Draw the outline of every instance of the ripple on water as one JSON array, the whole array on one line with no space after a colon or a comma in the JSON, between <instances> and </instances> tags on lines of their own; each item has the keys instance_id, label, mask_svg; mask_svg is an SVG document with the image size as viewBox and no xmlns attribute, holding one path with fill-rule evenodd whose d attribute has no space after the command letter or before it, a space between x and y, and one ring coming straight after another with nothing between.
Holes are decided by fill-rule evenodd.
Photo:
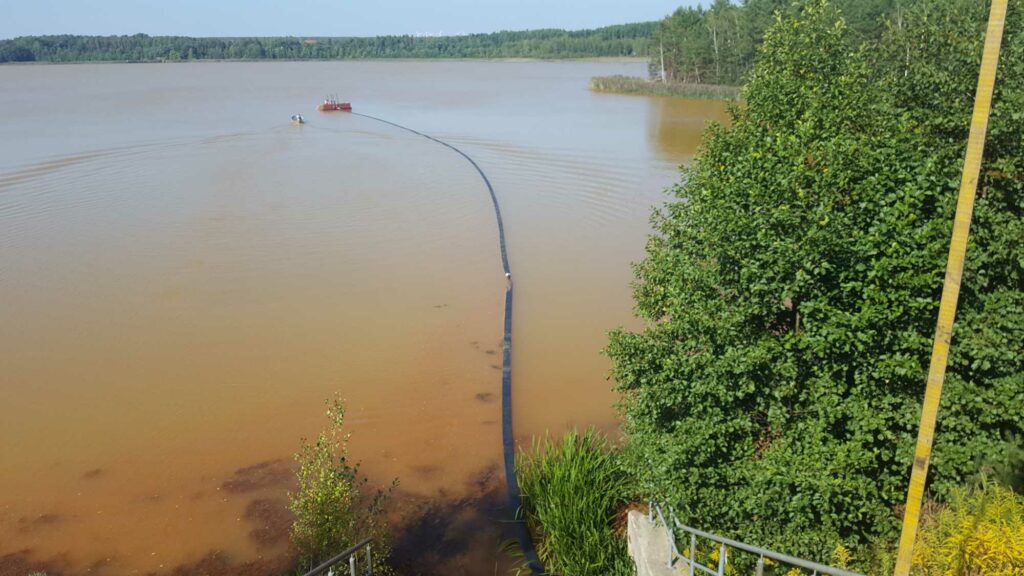
<instances>
[{"instance_id":1,"label":"ripple on water","mask_svg":"<svg viewBox=\"0 0 1024 576\"><path fill-rule=\"evenodd\" d=\"M602 226L627 217L635 217L637 210L649 211L651 201L638 202L638 191L643 190L646 182L645 174L639 165L621 162L614 154L575 151L552 148L528 148L506 143L476 141L471 144L475 156L497 179L514 181L519 195L506 195L511 205L529 205L531 210L549 210L588 226Z\"/></svg>"}]
</instances>

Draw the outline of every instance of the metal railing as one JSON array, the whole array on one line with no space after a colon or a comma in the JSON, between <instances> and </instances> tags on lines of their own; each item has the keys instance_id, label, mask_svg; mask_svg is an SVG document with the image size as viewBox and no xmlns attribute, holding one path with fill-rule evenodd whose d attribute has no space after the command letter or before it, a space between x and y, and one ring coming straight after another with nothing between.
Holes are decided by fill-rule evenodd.
<instances>
[{"instance_id":1,"label":"metal railing","mask_svg":"<svg viewBox=\"0 0 1024 576\"><path fill-rule=\"evenodd\" d=\"M660 506L654 502L650 502L649 519L653 524L657 518L666 528L668 548L667 566L674 569L676 561L682 561L688 566L688 576L695 576L697 570L712 576L725 576L729 549L741 551L758 557L755 567L756 576L763 576L767 559L777 563L795 567L808 571L814 576L822 575L831 576L865 576L858 573L809 561L744 543L693 528L680 523L670 508L668 516L673 525L668 524ZM713 542L718 546L717 567L705 566L696 559L697 553L698 538ZM676 544L676 530L678 530L689 536L689 555L680 554Z\"/></svg>"},{"instance_id":2,"label":"metal railing","mask_svg":"<svg viewBox=\"0 0 1024 576\"><path fill-rule=\"evenodd\" d=\"M335 571L335 568L347 562L349 570L349 576L361 576L357 570L358 562L357 558L360 551L365 549L366 570L361 573L366 576L372 576L374 572L372 558L371 546L372 538L366 538L342 552L322 563L305 574L305 576L342 576L342 571Z\"/></svg>"}]
</instances>

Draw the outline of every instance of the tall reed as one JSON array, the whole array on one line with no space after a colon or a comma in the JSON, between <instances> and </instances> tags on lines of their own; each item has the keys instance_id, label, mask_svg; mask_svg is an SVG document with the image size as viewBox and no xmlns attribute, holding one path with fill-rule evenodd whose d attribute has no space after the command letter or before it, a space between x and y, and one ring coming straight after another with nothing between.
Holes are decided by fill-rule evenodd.
<instances>
[{"instance_id":1,"label":"tall reed","mask_svg":"<svg viewBox=\"0 0 1024 576\"><path fill-rule=\"evenodd\" d=\"M630 484L617 452L604 435L590 429L581 435L575 431L569 432L559 441L546 436L541 440L535 439L531 448L518 452L516 468L523 499L523 514L535 537L538 553L548 574L578 576L632 574L634 569L628 556L624 537L615 532L616 513L629 500Z\"/></svg>"},{"instance_id":2,"label":"tall reed","mask_svg":"<svg viewBox=\"0 0 1024 576\"><path fill-rule=\"evenodd\" d=\"M703 84L694 84L670 82L666 83L635 77L617 75L613 76L600 76L592 78L589 85L590 89L597 92L677 97L696 99L710 99L733 100L739 98L739 88L731 86Z\"/></svg>"}]
</instances>

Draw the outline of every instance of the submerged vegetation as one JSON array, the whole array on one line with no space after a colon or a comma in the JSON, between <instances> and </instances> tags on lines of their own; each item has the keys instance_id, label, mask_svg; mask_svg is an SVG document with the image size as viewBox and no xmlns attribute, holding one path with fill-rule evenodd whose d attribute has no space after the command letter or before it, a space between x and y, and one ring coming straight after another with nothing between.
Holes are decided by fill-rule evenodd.
<instances>
[{"instance_id":1,"label":"submerged vegetation","mask_svg":"<svg viewBox=\"0 0 1024 576\"><path fill-rule=\"evenodd\" d=\"M635 77L617 75L595 77L590 80L590 89L597 92L662 96L702 99L736 99L739 94L739 88L730 86L653 81Z\"/></svg>"},{"instance_id":2,"label":"submerged vegetation","mask_svg":"<svg viewBox=\"0 0 1024 576\"><path fill-rule=\"evenodd\" d=\"M839 547L853 552L852 566L863 566L873 543L895 537L908 478L970 118L987 13L986 3L972 0L917 0L899 14L878 44L867 40L826 0L803 0L774 20L743 92L745 106L733 108L730 127L713 125L705 134L702 150L673 192L676 200L657 213L645 260L636 266L635 306L648 325L643 331L615 330L608 346L628 436L628 466L647 494L673 506L684 523L814 560L828 560ZM932 463L930 490L937 502L948 502L979 469L978 455L1007 455L1024 427L1024 268L1019 250L1024 224L1024 11L1009 11L963 284ZM733 79L722 70L718 76L701 72L700 81Z\"/></svg>"},{"instance_id":3,"label":"submerged vegetation","mask_svg":"<svg viewBox=\"0 0 1024 576\"><path fill-rule=\"evenodd\" d=\"M379 491L368 494L366 488L367 480L359 475L359 466L349 463L347 450L348 436L343 433L344 405L336 399L327 405L328 425L313 442L304 441L296 454L298 487L294 493L289 493L289 505L294 517L291 533L292 541L299 555L300 567L308 569L338 553L366 537L373 537L375 573L387 573L387 531L382 512L391 492Z\"/></svg>"},{"instance_id":4,"label":"submerged vegetation","mask_svg":"<svg viewBox=\"0 0 1024 576\"><path fill-rule=\"evenodd\" d=\"M635 571L626 553L625 538L615 530L616 515L629 500L631 486L617 449L601 434L591 429L582 434L570 431L559 441L546 437L541 441L535 441L531 449L519 451L516 468L523 499L523 514L535 538L538 554L548 574L569 576L628 575Z\"/></svg>"},{"instance_id":5,"label":"submerged vegetation","mask_svg":"<svg viewBox=\"0 0 1024 576\"><path fill-rule=\"evenodd\" d=\"M535 58L646 57L650 39L657 25L654 21L575 31L549 29L449 36L297 37L206 38L136 34L129 36L29 36L0 41L0 62L157 61L228 59L259 60L328 60L382 58Z\"/></svg>"}]
</instances>

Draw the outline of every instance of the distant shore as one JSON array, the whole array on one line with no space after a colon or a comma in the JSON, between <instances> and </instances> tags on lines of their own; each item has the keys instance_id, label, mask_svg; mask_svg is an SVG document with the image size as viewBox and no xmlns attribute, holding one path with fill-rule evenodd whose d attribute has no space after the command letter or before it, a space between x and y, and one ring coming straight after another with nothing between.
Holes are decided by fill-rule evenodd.
<instances>
[{"instance_id":1,"label":"distant shore","mask_svg":"<svg viewBox=\"0 0 1024 576\"><path fill-rule=\"evenodd\" d=\"M94 60L5 62L0 63L0 67L11 66L81 65L86 64L182 64L205 63L262 63L285 62L404 62L457 62L461 61L514 63L519 62L583 62L606 63L648 63L648 57L616 56L601 56L595 57L531 58L520 57L498 58L421 58L411 57L389 58L353 58L331 59L311 59L307 58L285 59L264 58L260 59L184 59L174 60L164 59L142 60Z\"/></svg>"},{"instance_id":2,"label":"distant shore","mask_svg":"<svg viewBox=\"0 0 1024 576\"><path fill-rule=\"evenodd\" d=\"M323 60L420 58L429 59L500 58L559 59L599 57L648 57L651 40L659 25L655 20L577 30L541 29L441 36L401 35L366 36L266 36L200 37L165 35L152 36L142 33L127 35L92 35L58 34L22 36L0 40L0 62L54 62L105 61L109 62L225 60Z\"/></svg>"},{"instance_id":3,"label":"distant shore","mask_svg":"<svg viewBox=\"0 0 1024 576\"><path fill-rule=\"evenodd\" d=\"M635 77L617 75L615 76L600 76L592 78L590 82L590 89L597 92L702 99L734 100L739 98L740 91L739 87L720 85L664 82Z\"/></svg>"}]
</instances>

